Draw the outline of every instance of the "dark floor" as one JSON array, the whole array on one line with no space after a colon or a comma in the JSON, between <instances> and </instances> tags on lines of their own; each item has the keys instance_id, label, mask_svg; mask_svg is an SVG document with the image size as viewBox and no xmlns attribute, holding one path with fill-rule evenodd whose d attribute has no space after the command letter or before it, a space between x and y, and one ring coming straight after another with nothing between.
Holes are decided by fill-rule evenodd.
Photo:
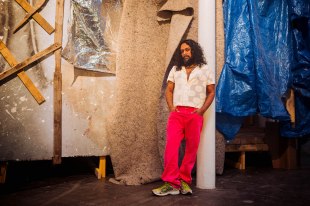
<instances>
[{"instance_id":1,"label":"dark floor","mask_svg":"<svg viewBox=\"0 0 310 206\"><path fill-rule=\"evenodd\" d=\"M264 159L258 161L254 157L246 159L253 163L248 163L245 171L242 171L225 166L224 174L216 177L216 189L212 190L204 190L193 187L194 194L190 196L177 195L175 196L157 197L152 195L151 190L155 187L160 186L162 182L156 182L145 185L137 186L126 186L113 184L107 180L114 175L111 168L108 163L108 177L103 180L97 180L93 172L100 160L96 157L89 157L87 158L63 158L63 163L57 166L53 166L50 161L14 162L8 162L7 179L5 184L0 185L0 205L108 205L219 205L291 205L310 205L310 168L306 167L295 170L278 170L272 169L269 162Z\"/></svg>"}]
</instances>

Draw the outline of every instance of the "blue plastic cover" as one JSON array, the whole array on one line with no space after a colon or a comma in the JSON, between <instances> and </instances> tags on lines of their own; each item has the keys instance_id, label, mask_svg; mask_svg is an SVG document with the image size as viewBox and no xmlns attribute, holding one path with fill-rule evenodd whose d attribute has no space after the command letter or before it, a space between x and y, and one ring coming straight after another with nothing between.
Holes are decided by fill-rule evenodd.
<instances>
[{"instance_id":1,"label":"blue plastic cover","mask_svg":"<svg viewBox=\"0 0 310 206\"><path fill-rule=\"evenodd\" d=\"M287 123L290 119L283 100L287 91L292 85L292 75L291 71L294 65L293 33L291 31L290 17L291 7L290 1L278 0L269 1L269 0L226 0L223 2L225 33L225 62L217 87L216 105L217 119L217 129L224 134L226 139L233 139L240 128L244 117L258 113L265 117L279 120Z\"/></svg>"},{"instance_id":2,"label":"blue plastic cover","mask_svg":"<svg viewBox=\"0 0 310 206\"><path fill-rule=\"evenodd\" d=\"M281 136L288 137L300 137L305 136L310 134L310 0L307 1L303 0L292 0L291 3L292 7L291 14L291 18L292 28L294 43L294 51L295 63L292 69L292 73L293 79L292 87L295 93L295 108L296 122L294 127L288 122L281 122Z\"/></svg>"}]
</instances>

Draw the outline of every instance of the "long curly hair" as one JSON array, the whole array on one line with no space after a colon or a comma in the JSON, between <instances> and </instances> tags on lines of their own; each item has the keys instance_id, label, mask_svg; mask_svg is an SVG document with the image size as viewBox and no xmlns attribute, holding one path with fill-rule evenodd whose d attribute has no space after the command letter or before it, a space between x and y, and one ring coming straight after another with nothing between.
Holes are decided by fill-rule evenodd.
<instances>
[{"instance_id":1,"label":"long curly hair","mask_svg":"<svg viewBox=\"0 0 310 206\"><path fill-rule=\"evenodd\" d=\"M180 49L182 44L184 43L190 46L192 54L193 62L193 64L195 64L199 66L200 67L207 64L207 62L204 56L203 51L201 47L198 43L191 39L187 39L182 41L181 41L179 45L174 54L172 59L173 65L177 66L176 70L180 71L183 65L184 67L184 62L181 54L181 50Z\"/></svg>"}]
</instances>

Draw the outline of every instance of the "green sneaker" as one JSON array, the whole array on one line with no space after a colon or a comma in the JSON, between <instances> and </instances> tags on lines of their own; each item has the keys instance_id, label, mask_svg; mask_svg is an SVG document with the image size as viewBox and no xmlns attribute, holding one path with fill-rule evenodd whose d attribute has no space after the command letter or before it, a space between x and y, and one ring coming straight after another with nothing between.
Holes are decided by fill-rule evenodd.
<instances>
[{"instance_id":1,"label":"green sneaker","mask_svg":"<svg viewBox=\"0 0 310 206\"><path fill-rule=\"evenodd\" d=\"M165 181L164 185L163 185L160 187L152 190L153 194L157 195L158 196L165 196L170 194L173 195L178 195L180 193L179 189L175 188L170 184L166 182Z\"/></svg>"},{"instance_id":2,"label":"green sneaker","mask_svg":"<svg viewBox=\"0 0 310 206\"><path fill-rule=\"evenodd\" d=\"M180 187L181 193L184 195L188 195L186 194L191 195L192 194L192 190L188 184L182 180L181 181L181 189Z\"/></svg>"}]
</instances>

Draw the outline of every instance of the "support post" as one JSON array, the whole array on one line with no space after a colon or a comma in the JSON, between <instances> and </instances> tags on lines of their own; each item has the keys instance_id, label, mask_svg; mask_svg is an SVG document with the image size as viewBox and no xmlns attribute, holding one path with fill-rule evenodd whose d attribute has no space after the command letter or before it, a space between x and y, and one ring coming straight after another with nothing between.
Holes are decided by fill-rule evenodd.
<instances>
[{"instance_id":1,"label":"support post","mask_svg":"<svg viewBox=\"0 0 310 206\"><path fill-rule=\"evenodd\" d=\"M98 179L105 178L106 176L106 158L105 156L101 156L99 160L99 168L97 168L95 169L95 173Z\"/></svg>"},{"instance_id":2,"label":"support post","mask_svg":"<svg viewBox=\"0 0 310 206\"><path fill-rule=\"evenodd\" d=\"M61 61L61 49L55 52L55 61L54 84L54 149L53 164L60 164L61 162L62 150L62 84ZM57 0L56 3L56 15L55 26L54 43L58 43L58 44L62 45L63 26L64 6L64 0Z\"/></svg>"},{"instance_id":3,"label":"support post","mask_svg":"<svg viewBox=\"0 0 310 206\"><path fill-rule=\"evenodd\" d=\"M197 157L197 180L196 184L198 188L205 189L215 189L215 127L215 100L204 115L204 124L201 136ZM216 61L215 50L215 0L199 0L198 29L198 41L203 49L206 58L208 62L208 67L215 72Z\"/></svg>"}]
</instances>

